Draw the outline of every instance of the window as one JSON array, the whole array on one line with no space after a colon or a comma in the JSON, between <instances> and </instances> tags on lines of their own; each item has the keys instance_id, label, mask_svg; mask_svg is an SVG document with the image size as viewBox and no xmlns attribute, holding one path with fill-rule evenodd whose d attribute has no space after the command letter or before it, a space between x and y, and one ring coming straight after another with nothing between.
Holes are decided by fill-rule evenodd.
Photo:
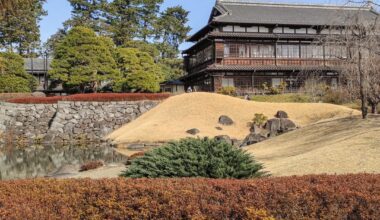
<instances>
[{"instance_id":1,"label":"window","mask_svg":"<svg viewBox=\"0 0 380 220\"><path fill-rule=\"evenodd\" d=\"M247 27L247 32L254 33L260 32L259 31L259 30L258 26L253 26L251 27Z\"/></svg>"},{"instance_id":2,"label":"window","mask_svg":"<svg viewBox=\"0 0 380 220\"><path fill-rule=\"evenodd\" d=\"M323 46L317 45L301 45L301 58L323 58Z\"/></svg>"},{"instance_id":3,"label":"window","mask_svg":"<svg viewBox=\"0 0 380 220\"><path fill-rule=\"evenodd\" d=\"M272 78L272 87L276 87L275 88L280 86L282 82L282 78Z\"/></svg>"},{"instance_id":4,"label":"window","mask_svg":"<svg viewBox=\"0 0 380 220\"><path fill-rule=\"evenodd\" d=\"M299 45L298 45L280 44L278 45L277 46L277 56L281 58L299 58Z\"/></svg>"},{"instance_id":5,"label":"window","mask_svg":"<svg viewBox=\"0 0 380 220\"><path fill-rule=\"evenodd\" d=\"M262 57L275 57L275 55L274 46L272 45L261 45L260 47L260 51L262 55Z\"/></svg>"},{"instance_id":6,"label":"window","mask_svg":"<svg viewBox=\"0 0 380 220\"><path fill-rule=\"evenodd\" d=\"M299 28L301 29L296 29L296 33L299 34L306 34L307 32L306 28Z\"/></svg>"},{"instance_id":7,"label":"window","mask_svg":"<svg viewBox=\"0 0 380 220\"><path fill-rule=\"evenodd\" d=\"M308 34L317 34L317 33L316 29L310 28L308 28L307 31Z\"/></svg>"},{"instance_id":8,"label":"window","mask_svg":"<svg viewBox=\"0 0 380 220\"><path fill-rule=\"evenodd\" d=\"M238 26L234 26L234 32L246 32L246 28L244 27Z\"/></svg>"},{"instance_id":9,"label":"window","mask_svg":"<svg viewBox=\"0 0 380 220\"><path fill-rule=\"evenodd\" d=\"M233 32L233 26L224 26L223 28L223 32Z\"/></svg>"},{"instance_id":10,"label":"window","mask_svg":"<svg viewBox=\"0 0 380 220\"><path fill-rule=\"evenodd\" d=\"M283 33L283 28L282 27L278 27L273 29L273 33Z\"/></svg>"},{"instance_id":11,"label":"window","mask_svg":"<svg viewBox=\"0 0 380 220\"><path fill-rule=\"evenodd\" d=\"M249 53L247 53L246 46L248 45L239 45L239 57L249 57Z\"/></svg>"},{"instance_id":12,"label":"window","mask_svg":"<svg viewBox=\"0 0 380 220\"><path fill-rule=\"evenodd\" d=\"M338 87L338 79L336 78L332 78L331 81L331 87L335 89Z\"/></svg>"},{"instance_id":13,"label":"window","mask_svg":"<svg viewBox=\"0 0 380 220\"><path fill-rule=\"evenodd\" d=\"M295 30L291 28L285 27L284 28L283 32L286 33L293 33L294 35L295 31Z\"/></svg>"},{"instance_id":14,"label":"window","mask_svg":"<svg viewBox=\"0 0 380 220\"><path fill-rule=\"evenodd\" d=\"M224 57L230 57L230 45L228 44L224 44Z\"/></svg>"},{"instance_id":15,"label":"window","mask_svg":"<svg viewBox=\"0 0 380 220\"><path fill-rule=\"evenodd\" d=\"M323 29L320 33L325 35L329 35L330 31L329 33L329 29Z\"/></svg>"},{"instance_id":16,"label":"window","mask_svg":"<svg viewBox=\"0 0 380 220\"><path fill-rule=\"evenodd\" d=\"M234 79L232 78L222 78L222 87L234 87Z\"/></svg>"},{"instance_id":17,"label":"window","mask_svg":"<svg viewBox=\"0 0 380 220\"><path fill-rule=\"evenodd\" d=\"M330 32L330 34L333 34L338 35L342 33L340 29L331 29Z\"/></svg>"},{"instance_id":18,"label":"window","mask_svg":"<svg viewBox=\"0 0 380 220\"><path fill-rule=\"evenodd\" d=\"M251 57L255 58L257 57L261 57L260 49L259 45L252 45L250 46L251 52Z\"/></svg>"},{"instance_id":19,"label":"window","mask_svg":"<svg viewBox=\"0 0 380 220\"><path fill-rule=\"evenodd\" d=\"M259 32L262 33L268 33L269 31L270 30L266 27L262 26L259 27Z\"/></svg>"}]
</instances>

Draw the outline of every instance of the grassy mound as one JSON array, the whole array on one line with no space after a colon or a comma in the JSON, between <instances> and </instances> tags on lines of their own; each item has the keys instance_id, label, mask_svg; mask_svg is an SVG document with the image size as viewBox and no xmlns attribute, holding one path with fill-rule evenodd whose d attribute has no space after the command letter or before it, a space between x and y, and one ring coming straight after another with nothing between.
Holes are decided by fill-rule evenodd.
<instances>
[{"instance_id":1,"label":"grassy mound","mask_svg":"<svg viewBox=\"0 0 380 220\"><path fill-rule=\"evenodd\" d=\"M352 117L322 122L305 127L293 132L285 134L255 145L248 147L249 152L253 154L257 160L265 165L266 169L276 176L315 174L327 173L332 174L361 173L361 172L374 173L380 173L380 116L370 116L368 120L363 120L359 117Z\"/></svg>"},{"instance_id":2,"label":"grassy mound","mask_svg":"<svg viewBox=\"0 0 380 220\"><path fill-rule=\"evenodd\" d=\"M345 117L352 115L359 115L358 111L350 109L346 107L329 104L315 103L268 103L248 101L228 96L210 93L192 93L171 97L155 108L146 113L134 121L113 132L109 137L117 143L154 142L163 142L185 138L191 136L185 132L191 128L196 128L200 130L199 136L203 136L213 137L219 135L228 135L234 138L243 139L249 133L249 129L247 125L254 117L255 113L262 113L269 118L272 118L278 110L282 110L286 111L291 119L301 126L309 125L323 119ZM231 126L222 126L223 130L215 129L219 126L218 119L221 115L226 115L232 118L235 123Z\"/></svg>"},{"instance_id":3,"label":"grassy mound","mask_svg":"<svg viewBox=\"0 0 380 220\"><path fill-rule=\"evenodd\" d=\"M310 176L300 177L270 178L255 180L221 180L199 179L144 179L128 180L122 179L86 180L25 180L0 182L0 219L147 219L262 219L256 217L265 213L277 219L377 219L380 215L380 175L359 175L335 176Z\"/></svg>"}]
</instances>

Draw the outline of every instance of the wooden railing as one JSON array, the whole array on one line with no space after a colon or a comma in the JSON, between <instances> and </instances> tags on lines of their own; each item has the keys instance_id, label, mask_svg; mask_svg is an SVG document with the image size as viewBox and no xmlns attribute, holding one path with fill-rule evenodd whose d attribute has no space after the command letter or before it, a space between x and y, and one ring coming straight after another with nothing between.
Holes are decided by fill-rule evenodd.
<instances>
[{"instance_id":1,"label":"wooden railing","mask_svg":"<svg viewBox=\"0 0 380 220\"><path fill-rule=\"evenodd\" d=\"M279 66L335 66L340 65L342 61L341 60L331 59L300 59L296 58L292 59L286 58L287 59L281 58L276 58L278 59L272 58L225 58L221 60L219 64L223 65L227 65L258 66L272 66L270 65Z\"/></svg>"}]
</instances>

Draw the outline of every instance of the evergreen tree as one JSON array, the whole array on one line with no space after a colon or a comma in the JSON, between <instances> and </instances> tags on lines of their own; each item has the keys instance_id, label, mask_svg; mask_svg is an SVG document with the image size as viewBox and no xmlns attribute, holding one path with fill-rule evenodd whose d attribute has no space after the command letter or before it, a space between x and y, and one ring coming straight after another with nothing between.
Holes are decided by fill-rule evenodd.
<instances>
[{"instance_id":1,"label":"evergreen tree","mask_svg":"<svg viewBox=\"0 0 380 220\"><path fill-rule=\"evenodd\" d=\"M158 20L158 15L160 10L160 6L163 2L163 0L137 0L140 4L138 9L138 19L139 23L138 36L141 39L146 42L152 37L154 36L155 31L155 27Z\"/></svg>"},{"instance_id":2,"label":"evergreen tree","mask_svg":"<svg viewBox=\"0 0 380 220\"><path fill-rule=\"evenodd\" d=\"M107 0L68 0L73 8L72 13L73 17L64 23L65 27L67 28L71 27L80 26L88 27L94 30L98 33L105 33L106 29L105 24L106 24L105 17L106 17L105 10L108 4Z\"/></svg>"},{"instance_id":3,"label":"evergreen tree","mask_svg":"<svg viewBox=\"0 0 380 220\"><path fill-rule=\"evenodd\" d=\"M184 75L183 60L184 59L174 58L165 58L159 60L159 63L161 66L162 71L165 78L165 81L178 79L180 77Z\"/></svg>"},{"instance_id":4,"label":"evergreen tree","mask_svg":"<svg viewBox=\"0 0 380 220\"><path fill-rule=\"evenodd\" d=\"M11 51L14 49L18 50L19 54L24 55L31 52L39 46L40 34L39 26L38 24L42 16L46 15L46 11L43 10L43 5L45 0L24 0L20 1L13 2L14 10L10 11L8 10L3 13L2 19L0 19L0 45L5 48Z\"/></svg>"},{"instance_id":5,"label":"evergreen tree","mask_svg":"<svg viewBox=\"0 0 380 220\"><path fill-rule=\"evenodd\" d=\"M162 178L167 177L171 178L184 177L227 178L243 179L263 176L266 173L262 171L263 165L256 163L251 155L225 142L207 139L204 140L188 138L190 139L184 139L178 142L173 142L161 147L146 153L143 157L133 160L132 163L122 175L122 176L134 178Z\"/></svg>"},{"instance_id":6,"label":"evergreen tree","mask_svg":"<svg viewBox=\"0 0 380 220\"><path fill-rule=\"evenodd\" d=\"M19 55L15 53L9 52L2 52L0 55L0 92L30 92L34 90L37 85L36 79L31 75L26 72L24 66L24 59Z\"/></svg>"},{"instance_id":7,"label":"evergreen tree","mask_svg":"<svg viewBox=\"0 0 380 220\"><path fill-rule=\"evenodd\" d=\"M185 10L180 6L175 6L177 7L172 7L168 8L163 12L162 12L160 17L157 23L156 36L156 40L159 40L161 42L159 47L163 58L176 58L179 52L179 45L184 42L188 34L191 29L186 23L188 22L188 16L189 12Z\"/></svg>"},{"instance_id":8,"label":"evergreen tree","mask_svg":"<svg viewBox=\"0 0 380 220\"><path fill-rule=\"evenodd\" d=\"M147 53L135 48L120 48L118 52L118 63L121 73L120 77L117 81L114 87L114 91L123 92L127 91L140 92L158 92L160 88L159 84L163 79L161 71L160 66L155 63L153 58Z\"/></svg>"},{"instance_id":9,"label":"evergreen tree","mask_svg":"<svg viewBox=\"0 0 380 220\"><path fill-rule=\"evenodd\" d=\"M58 45L56 49L55 48L54 59L51 65L52 69L49 73L51 78L61 81L66 88L76 88L83 92L87 89L95 92L99 89L101 82L110 81L116 78L119 74L116 63L113 56L115 47L111 39L104 37L97 36L93 30L85 27L73 27Z\"/></svg>"},{"instance_id":10,"label":"evergreen tree","mask_svg":"<svg viewBox=\"0 0 380 220\"><path fill-rule=\"evenodd\" d=\"M107 23L110 25L109 30L116 45L121 46L128 42L132 40L137 36L138 24L138 5L136 0L115 0L107 7Z\"/></svg>"}]
</instances>

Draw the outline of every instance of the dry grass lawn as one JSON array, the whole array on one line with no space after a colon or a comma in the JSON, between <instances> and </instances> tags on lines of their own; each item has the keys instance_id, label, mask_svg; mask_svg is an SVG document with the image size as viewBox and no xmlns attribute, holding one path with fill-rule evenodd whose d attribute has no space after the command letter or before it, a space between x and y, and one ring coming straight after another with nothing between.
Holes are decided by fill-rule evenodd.
<instances>
[{"instance_id":1,"label":"dry grass lawn","mask_svg":"<svg viewBox=\"0 0 380 220\"><path fill-rule=\"evenodd\" d=\"M171 97L153 109L143 115L134 121L117 130L107 137L119 144L146 142L164 142L192 136L186 133L186 131L195 127L200 130L199 136L204 137L213 137L217 135L228 135L233 138L242 139L250 132L247 123L253 119L255 113L262 113L270 118L274 117L275 113L279 110L283 110L287 112L290 118L296 122L301 127L326 119L346 117L361 114L357 111L346 107L329 104L315 103L269 103L248 101L237 98L211 93L191 93ZM232 118L235 123L231 126L222 126L218 124L218 118L222 115L226 115ZM221 131L215 128L219 126L223 128Z\"/></svg>"},{"instance_id":2,"label":"dry grass lawn","mask_svg":"<svg viewBox=\"0 0 380 220\"><path fill-rule=\"evenodd\" d=\"M262 162L270 173L275 176L282 176L312 174L320 174L324 173L333 174L359 173L363 172L370 173L380 173L380 117L372 116L367 120L363 120L358 117L351 117L323 122L308 126L293 132L279 136L264 142L248 147L248 152L252 153L258 161Z\"/></svg>"}]
</instances>

